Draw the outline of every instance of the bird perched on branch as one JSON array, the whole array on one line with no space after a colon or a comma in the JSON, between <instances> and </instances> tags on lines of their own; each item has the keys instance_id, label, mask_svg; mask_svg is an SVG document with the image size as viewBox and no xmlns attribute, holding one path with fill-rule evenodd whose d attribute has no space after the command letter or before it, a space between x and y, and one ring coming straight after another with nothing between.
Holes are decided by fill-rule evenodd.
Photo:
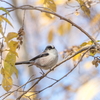
<instances>
[{"instance_id":1,"label":"bird perched on branch","mask_svg":"<svg viewBox=\"0 0 100 100\"><path fill-rule=\"evenodd\" d=\"M46 47L44 51L40 54L33 58L28 61L16 62L15 65L26 64L35 65L41 69L43 69L47 70L51 68L57 63L58 59L58 53L55 47L51 45L50 45Z\"/></svg>"}]
</instances>

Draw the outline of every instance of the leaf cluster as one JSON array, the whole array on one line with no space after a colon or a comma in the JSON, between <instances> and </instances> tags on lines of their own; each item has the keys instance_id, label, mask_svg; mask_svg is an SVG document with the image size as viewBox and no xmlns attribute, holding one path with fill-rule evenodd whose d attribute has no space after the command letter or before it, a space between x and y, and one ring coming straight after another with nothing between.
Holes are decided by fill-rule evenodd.
<instances>
[{"instance_id":1,"label":"leaf cluster","mask_svg":"<svg viewBox=\"0 0 100 100\"><path fill-rule=\"evenodd\" d=\"M2 44L5 42L7 46L7 47L5 50L2 46L1 49L2 53L5 51L7 51L7 54L4 60L4 64L2 65L3 67L1 69L1 73L3 77L2 82L2 87L7 91L9 91L12 87L13 83L12 76L13 74L17 75L15 76L18 77L18 71L16 67L15 68L16 57L18 57L18 55L16 51L20 46L22 43L22 36L24 32L23 30L21 31L18 32L20 33L10 32L6 35L3 30L4 30L3 25L2 25L4 21L10 25L12 28L13 26L9 20L9 19L5 17L2 15L0 15L0 32L2 36L2 40L3 40ZM2 7L0 7L0 10L5 11L3 12L7 12L5 13L10 16L9 12L4 8Z\"/></svg>"}]
</instances>

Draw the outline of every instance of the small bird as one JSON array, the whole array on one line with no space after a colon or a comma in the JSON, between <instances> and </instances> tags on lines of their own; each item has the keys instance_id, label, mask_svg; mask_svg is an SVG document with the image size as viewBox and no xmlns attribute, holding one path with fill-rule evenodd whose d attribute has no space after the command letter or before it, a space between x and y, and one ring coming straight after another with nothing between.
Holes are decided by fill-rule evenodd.
<instances>
[{"instance_id":1,"label":"small bird","mask_svg":"<svg viewBox=\"0 0 100 100\"><path fill-rule=\"evenodd\" d=\"M43 52L39 55L33 58L28 61L16 62L15 65L25 64L36 65L38 68L47 70L51 68L55 65L56 65L56 64L58 60L58 53L55 47L51 45L47 46Z\"/></svg>"}]
</instances>

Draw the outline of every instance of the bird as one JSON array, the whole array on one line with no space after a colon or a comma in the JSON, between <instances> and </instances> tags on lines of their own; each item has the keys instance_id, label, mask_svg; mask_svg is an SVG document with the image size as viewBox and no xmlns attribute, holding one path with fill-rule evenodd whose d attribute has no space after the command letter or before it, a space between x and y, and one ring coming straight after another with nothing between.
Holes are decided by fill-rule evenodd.
<instances>
[{"instance_id":1,"label":"bird","mask_svg":"<svg viewBox=\"0 0 100 100\"><path fill-rule=\"evenodd\" d=\"M42 53L33 58L28 61L16 62L15 65L26 64L34 65L41 69L47 70L50 69L55 65L56 65L56 64L58 60L58 53L56 49L53 45L48 45Z\"/></svg>"}]
</instances>

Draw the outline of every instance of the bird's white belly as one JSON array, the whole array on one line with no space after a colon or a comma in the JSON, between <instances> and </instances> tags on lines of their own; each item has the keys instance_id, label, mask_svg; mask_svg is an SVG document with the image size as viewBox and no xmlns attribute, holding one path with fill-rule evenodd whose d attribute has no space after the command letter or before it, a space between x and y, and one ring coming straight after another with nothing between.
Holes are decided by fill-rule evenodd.
<instances>
[{"instance_id":1,"label":"bird's white belly","mask_svg":"<svg viewBox=\"0 0 100 100\"><path fill-rule=\"evenodd\" d=\"M51 59L51 55L50 57L43 57L39 59L37 59L39 60L34 63L38 62L38 63L37 67L41 68L47 70L45 69L50 69L51 68L56 64L58 59L57 58L56 56L52 56L52 57Z\"/></svg>"}]
</instances>

